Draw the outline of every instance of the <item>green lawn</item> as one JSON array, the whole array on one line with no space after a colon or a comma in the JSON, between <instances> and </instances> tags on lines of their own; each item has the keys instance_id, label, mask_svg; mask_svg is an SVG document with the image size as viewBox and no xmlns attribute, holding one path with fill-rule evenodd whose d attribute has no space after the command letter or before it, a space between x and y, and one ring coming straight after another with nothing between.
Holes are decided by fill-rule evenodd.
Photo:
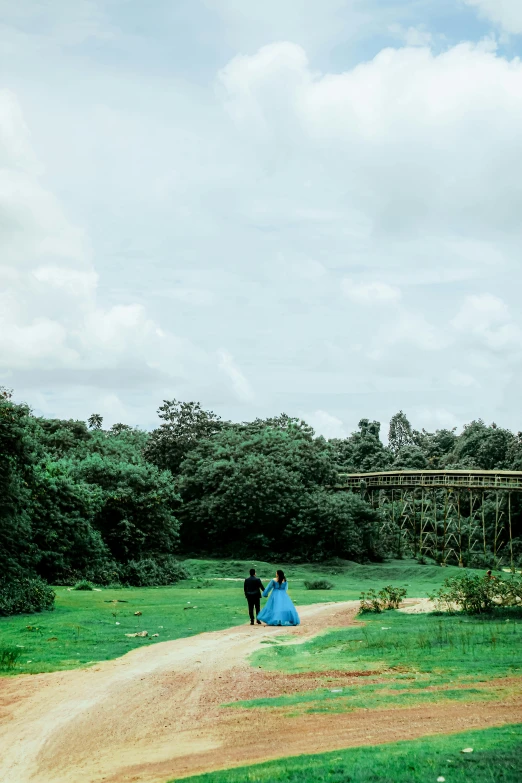
<instances>
[{"instance_id":1,"label":"green lawn","mask_svg":"<svg viewBox=\"0 0 522 783\"><path fill-rule=\"evenodd\" d=\"M340 670L351 671L371 670L388 671L394 668L406 676L427 675L439 682L450 682L455 678L464 677L470 681L482 678L522 673L522 618L520 609L505 610L496 615L476 617L462 615L408 614L393 610L377 615L359 616L357 625L324 633L303 644L282 643L276 639L252 656L254 666L291 672Z\"/></svg>"},{"instance_id":2,"label":"green lawn","mask_svg":"<svg viewBox=\"0 0 522 783\"><path fill-rule=\"evenodd\" d=\"M187 560L186 564L193 578L171 587L152 588L108 589L92 592L73 591L58 586L55 611L39 614L0 618L0 647L16 648L22 654L14 669L3 669L0 674L34 673L79 667L120 656L136 647L189 636L205 631L218 630L249 621L241 581L227 581L231 579L242 579L253 564L266 584L275 572L276 564L215 560ZM444 578L459 569L419 565L414 561L405 560L379 565L363 565L342 561L333 566L310 565L300 566L284 566L290 583L290 594L297 605L357 599L361 591L371 586L379 588L389 583L407 586L409 596L422 597L442 582ZM304 579L326 577L334 583L334 589L327 591L309 591L304 588ZM146 629L150 636L146 639L129 639L124 634ZM140 619L133 616L136 611L142 611ZM158 633L159 637L152 639L152 633Z\"/></svg>"},{"instance_id":3,"label":"green lawn","mask_svg":"<svg viewBox=\"0 0 522 783\"><path fill-rule=\"evenodd\" d=\"M287 714L322 712L348 712L361 708L369 709L390 706L404 707L415 704L447 700L481 701L499 697L502 692L520 692L522 686L507 683L502 688L472 687L477 683L522 674L522 616L519 609L501 611L499 616L477 618L457 615L417 615L391 611L375 616L366 614L359 625L330 631L300 645L276 638L269 640L250 660L255 667L294 673L300 672L365 671L372 672L372 676L359 679L356 685L342 687L330 685L331 675L325 674L325 687L311 691L277 697L232 703L231 707L270 709Z\"/></svg>"},{"instance_id":4,"label":"green lawn","mask_svg":"<svg viewBox=\"0 0 522 783\"><path fill-rule=\"evenodd\" d=\"M281 643L276 639L252 656L254 666L291 672L341 670L350 671L398 669L404 673L425 674L446 682L456 677L479 678L522 673L522 617L519 609L505 610L497 615L474 617L464 615L408 614L392 610L378 615L359 615L359 624L327 632L303 644Z\"/></svg>"},{"instance_id":5,"label":"green lawn","mask_svg":"<svg viewBox=\"0 0 522 783\"><path fill-rule=\"evenodd\" d=\"M447 701L463 701L467 703L474 701L485 701L499 698L500 694L498 688L492 689L467 687L457 688L434 686L427 690L427 683L419 682L407 683L387 682L385 683L364 683L351 687L338 687L326 688L273 698L236 702L226 706L237 708L264 709L276 710L283 715L292 716L303 713L346 713L361 709L372 709L415 706L414 705ZM505 690L512 694L512 687Z\"/></svg>"},{"instance_id":6,"label":"green lawn","mask_svg":"<svg viewBox=\"0 0 522 783\"><path fill-rule=\"evenodd\" d=\"M303 756L247 767L192 777L189 783L431 783L443 779L448 783L519 783L522 779L522 725L514 725L450 735L442 735L372 747L353 748L320 755ZM461 753L465 748L473 748L473 753Z\"/></svg>"}]
</instances>

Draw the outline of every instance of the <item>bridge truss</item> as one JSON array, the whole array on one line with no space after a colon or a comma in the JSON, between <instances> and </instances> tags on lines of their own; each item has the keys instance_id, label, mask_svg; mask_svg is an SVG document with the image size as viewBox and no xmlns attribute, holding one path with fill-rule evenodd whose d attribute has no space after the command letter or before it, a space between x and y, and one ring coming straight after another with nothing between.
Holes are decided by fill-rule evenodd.
<instances>
[{"instance_id":1,"label":"bridge truss","mask_svg":"<svg viewBox=\"0 0 522 783\"><path fill-rule=\"evenodd\" d=\"M450 562L471 563L478 554L493 558L495 565L504 562L513 568L512 497L514 493L522 493L522 472L509 471L447 470L422 470L418 471L397 471L374 473L340 474L336 490L357 491L375 508L379 509L381 520L381 534L389 547L400 556L407 552L417 556L428 556L443 564Z\"/></svg>"}]
</instances>

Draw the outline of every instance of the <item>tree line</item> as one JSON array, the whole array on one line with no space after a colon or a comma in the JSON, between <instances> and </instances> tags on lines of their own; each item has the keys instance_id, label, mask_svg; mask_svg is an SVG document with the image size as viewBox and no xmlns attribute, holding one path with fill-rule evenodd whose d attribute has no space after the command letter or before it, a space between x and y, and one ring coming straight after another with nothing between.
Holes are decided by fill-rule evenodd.
<instances>
[{"instance_id":1,"label":"tree line","mask_svg":"<svg viewBox=\"0 0 522 783\"><path fill-rule=\"evenodd\" d=\"M121 423L104 430L102 416L93 413L86 422L36 417L27 405L16 402L6 389L0 392L0 572L4 583L36 576L52 584L71 584L83 577L100 584L118 583L140 585L172 583L185 575L179 557L204 553L222 556L318 560L339 557L355 560L381 560L389 554L379 534L381 513L356 494L332 491L339 473L407 469L477 468L522 470L522 435L476 420L457 434L455 430L415 431L402 411L390 421L387 445L382 442L379 423L364 418L349 438L325 440L304 421L286 415L240 423L228 422L194 402L164 401L158 411L160 425L150 433ZM522 556L522 510L515 504L513 516L517 556Z\"/></svg>"}]
</instances>

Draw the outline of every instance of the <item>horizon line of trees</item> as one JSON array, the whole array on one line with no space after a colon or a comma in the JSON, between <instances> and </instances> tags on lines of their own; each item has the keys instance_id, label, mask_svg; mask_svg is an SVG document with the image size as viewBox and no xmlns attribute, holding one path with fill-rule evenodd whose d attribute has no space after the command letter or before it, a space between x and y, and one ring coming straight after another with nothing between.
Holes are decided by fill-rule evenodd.
<instances>
[{"instance_id":1,"label":"horizon line of trees","mask_svg":"<svg viewBox=\"0 0 522 783\"><path fill-rule=\"evenodd\" d=\"M414 430L402 410L391 418L387 446L380 440L380 423L362 418L356 431L344 439L319 437L306 422L286 415L240 423L225 421L196 402L164 401L158 411L160 425L150 433L119 423L104 431L102 417L94 412L86 422L36 417L27 405L15 402L10 391L0 388L0 573L4 585L23 578L39 577L53 584L71 584L83 577L101 584L116 583L144 585L170 583L185 575L177 558L192 554L318 560L336 557L360 561L381 560L390 554L380 536L380 513L356 494L331 491L338 473L407 469L477 468L522 470L522 435L478 420L465 426L461 434L445 428L432 432ZM513 511L516 551L522 555L522 510L517 499Z\"/></svg>"}]
</instances>

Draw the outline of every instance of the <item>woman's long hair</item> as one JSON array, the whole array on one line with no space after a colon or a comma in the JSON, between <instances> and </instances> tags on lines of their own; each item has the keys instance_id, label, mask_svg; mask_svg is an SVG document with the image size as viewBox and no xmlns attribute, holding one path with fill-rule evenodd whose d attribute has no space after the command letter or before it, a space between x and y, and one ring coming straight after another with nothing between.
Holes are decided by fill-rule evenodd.
<instances>
[{"instance_id":1,"label":"woman's long hair","mask_svg":"<svg viewBox=\"0 0 522 783\"><path fill-rule=\"evenodd\" d=\"M277 570L276 572L277 576L277 580L280 585L286 581L286 578L284 572L281 570Z\"/></svg>"}]
</instances>

